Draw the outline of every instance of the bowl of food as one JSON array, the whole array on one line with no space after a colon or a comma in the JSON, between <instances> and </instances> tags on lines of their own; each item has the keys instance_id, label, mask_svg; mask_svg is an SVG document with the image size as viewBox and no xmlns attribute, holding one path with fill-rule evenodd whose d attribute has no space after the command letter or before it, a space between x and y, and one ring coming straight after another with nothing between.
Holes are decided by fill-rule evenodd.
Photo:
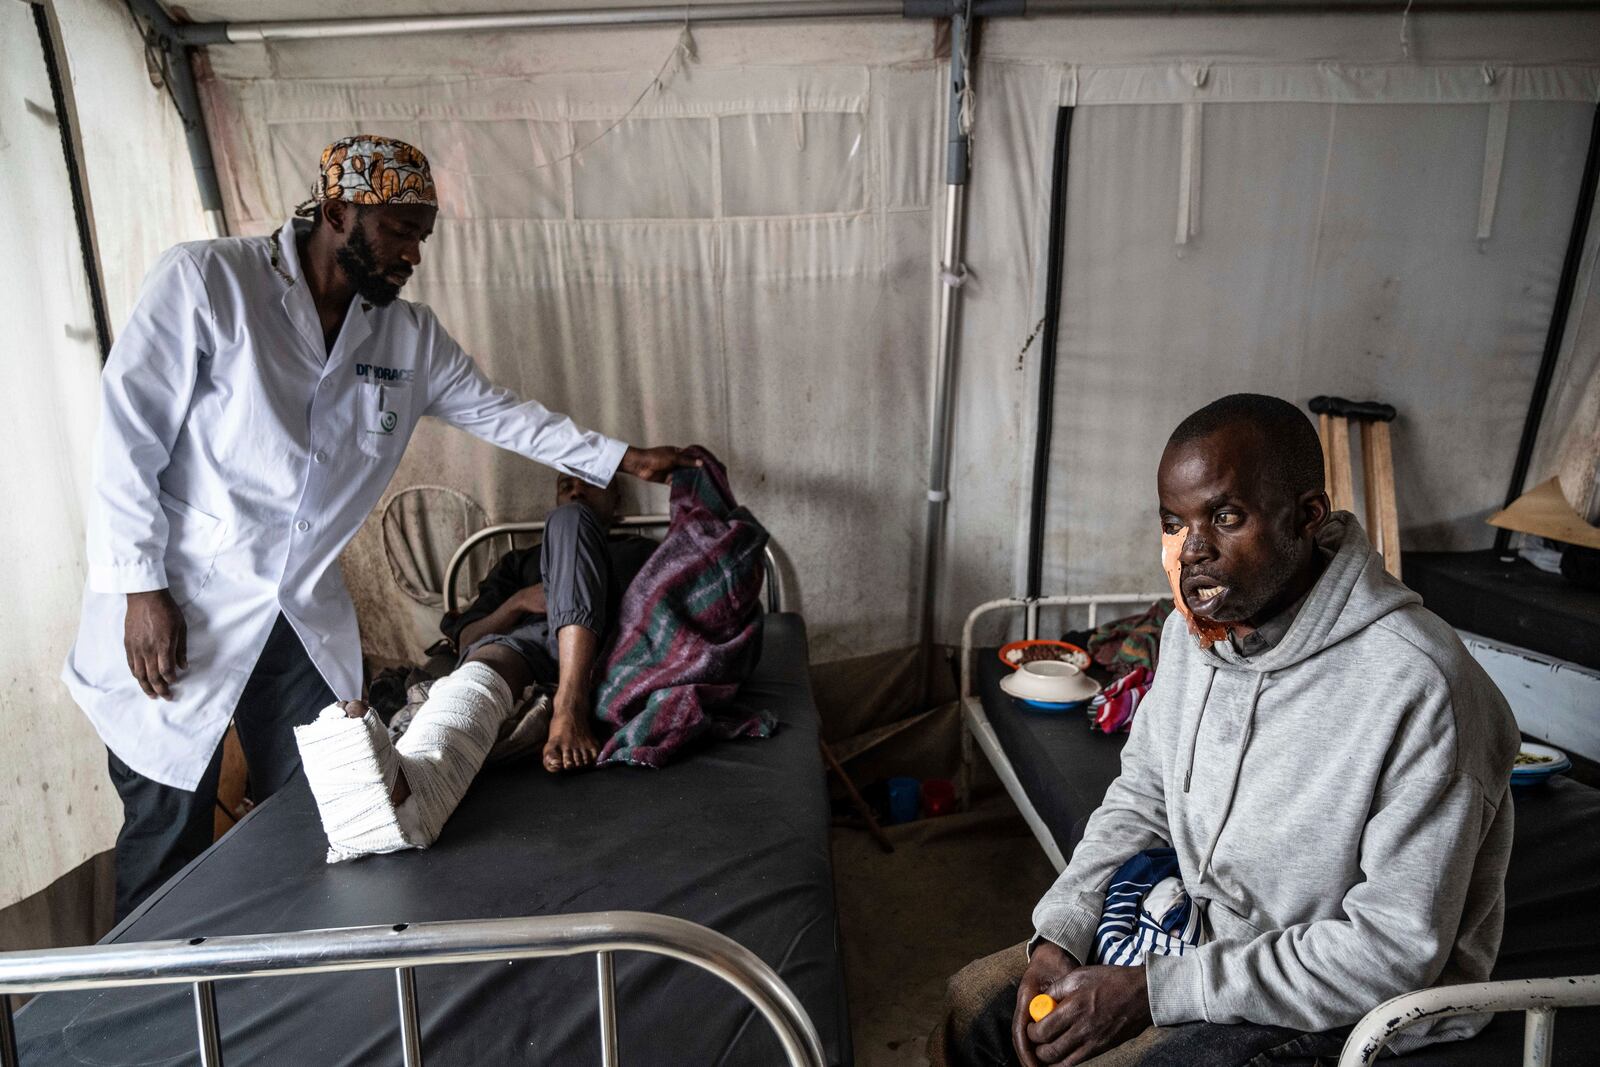
<instances>
[{"instance_id":1,"label":"bowl of food","mask_svg":"<svg viewBox=\"0 0 1600 1067\"><path fill-rule=\"evenodd\" d=\"M1079 646L1060 640L1023 640L1009 643L1001 647L998 654L1002 662L1015 671L1025 663L1049 661L1068 662L1082 672L1089 668L1091 660L1089 654Z\"/></svg>"},{"instance_id":2,"label":"bowl of food","mask_svg":"<svg viewBox=\"0 0 1600 1067\"><path fill-rule=\"evenodd\" d=\"M1049 711L1060 711L1081 707L1099 693L1101 686L1073 664L1057 659L1045 659L1023 663L1011 674L1000 679L1000 688L1009 695L1030 706Z\"/></svg>"},{"instance_id":3,"label":"bowl of food","mask_svg":"<svg viewBox=\"0 0 1600 1067\"><path fill-rule=\"evenodd\" d=\"M1512 786L1525 786L1542 782L1555 775L1571 769L1571 762L1564 752L1553 747L1532 742L1523 741L1515 758L1511 774Z\"/></svg>"}]
</instances>

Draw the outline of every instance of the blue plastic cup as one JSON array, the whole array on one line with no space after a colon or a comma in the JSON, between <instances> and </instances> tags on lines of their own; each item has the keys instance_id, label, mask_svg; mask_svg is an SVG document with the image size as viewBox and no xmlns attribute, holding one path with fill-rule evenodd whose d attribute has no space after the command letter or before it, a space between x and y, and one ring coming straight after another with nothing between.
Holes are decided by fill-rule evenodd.
<instances>
[{"instance_id":1,"label":"blue plastic cup","mask_svg":"<svg viewBox=\"0 0 1600 1067\"><path fill-rule=\"evenodd\" d=\"M893 777L888 780L889 822L895 824L913 821L918 817L920 801L920 781L913 777Z\"/></svg>"}]
</instances>

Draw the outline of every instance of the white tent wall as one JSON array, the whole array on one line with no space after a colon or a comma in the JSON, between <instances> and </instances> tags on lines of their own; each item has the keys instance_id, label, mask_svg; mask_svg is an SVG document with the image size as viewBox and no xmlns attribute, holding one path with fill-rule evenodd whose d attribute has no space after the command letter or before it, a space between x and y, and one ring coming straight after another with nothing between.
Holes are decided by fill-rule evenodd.
<instances>
[{"instance_id":1,"label":"white tent wall","mask_svg":"<svg viewBox=\"0 0 1600 1067\"><path fill-rule=\"evenodd\" d=\"M107 854L120 826L120 806L107 778L105 750L56 677L75 633L85 568L84 533L92 434L96 425L100 355L55 108L31 5L0 3L0 163L8 209L0 221L0 242L9 252L0 271L0 321L6 328L0 363L21 404L13 406L0 494L14 505L0 538L8 594L7 633L0 655L0 712L13 743L0 752L0 778L8 793L0 819L0 949L89 941L103 933L111 915ZM141 44L124 7L115 0L75 0L51 11L64 94L76 128L91 210L99 208L97 238L112 328L125 318L145 268L161 246L205 234L181 132L170 106L145 73Z\"/></svg>"},{"instance_id":2,"label":"white tent wall","mask_svg":"<svg viewBox=\"0 0 1600 1067\"><path fill-rule=\"evenodd\" d=\"M1413 16L1374 17L992 20L983 37L967 263L972 275L964 316L954 451L957 467L940 600L941 633L953 634L973 603L1023 591L1040 343L1021 349L1042 315L1050 167L1057 107L1074 103L1043 582L1044 593L1162 588L1154 514L1154 468L1167 434L1186 413L1227 391L1271 391L1301 404L1318 393L1388 400L1402 411L1394 432L1403 539L1410 548L1487 548L1494 534L1481 520L1502 502L1552 307L1600 85L1600 18L1588 15ZM1560 437L1592 372L1595 304L1576 306L1541 445ZM1529 483L1548 477L1554 458L1542 451Z\"/></svg>"},{"instance_id":3,"label":"white tent wall","mask_svg":"<svg viewBox=\"0 0 1600 1067\"><path fill-rule=\"evenodd\" d=\"M1590 234L1578 274L1563 348L1550 389L1550 401L1544 416L1545 429L1540 436L1530 469L1529 488L1557 475L1569 502L1592 523L1600 523L1600 218L1590 217Z\"/></svg>"},{"instance_id":4,"label":"white tent wall","mask_svg":"<svg viewBox=\"0 0 1600 1067\"><path fill-rule=\"evenodd\" d=\"M992 19L983 28L952 448L952 495L938 589L937 638L953 642L971 605L1022 588L1032 446L1051 150L1057 107L1076 103L1046 570L1047 591L1156 581L1149 484L1159 441L1186 410L1230 388L1378 395L1397 404L1402 516L1409 544L1487 545L1481 518L1503 493L1561 260L1596 88L1600 14ZM944 65L929 22L857 21L695 26L688 54L676 26L217 46L201 57L202 84L232 232L257 235L278 226L307 189L321 144L357 125L416 139L434 154L446 205L412 296L430 303L492 376L602 430L640 442L702 440L729 459L740 494L773 528L821 663L895 656L915 640L944 139ZM97 363L63 173L40 174L61 158L27 5L6 4L0 158L10 199L11 269L0 290L7 367L29 396L4 490L39 504L6 536L14 600L3 709L22 745L0 767L16 796L46 799L0 809L0 908L38 893L107 848L118 824L99 745L54 679L75 623ZM62 0L55 6L112 329L120 325L158 249L206 233L176 113L145 73L141 43L117 0ZM549 498L549 474L439 426L421 430L393 489L439 483L467 490L497 519L537 517ZM1592 408L1600 326L1593 230L1530 484L1550 474L1564 434ZM397 589L373 522L344 561L371 652L414 658L427 617ZM1186 129L1193 179L1180 190Z\"/></svg>"},{"instance_id":5,"label":"white tent wall","mask_svg":"<svg viewBox=\"0 0 1600 1067\"><path fill-rule=\"evenodd\" d=\"M211 49L203 87L232 232L256 235L277 227L307 194L322 145L356 127L416 140L431 156L441 193L441 217L408 297L428 303L492 378L598 429L637 442L703 442L728 461L736 492L771 529L784 561L791 606L806 611L816 660L826 662L915 644L934 277L933 212L940 192L943 90L931 23L888 22L695 27L691 54L679 54L681 27L284 43ZM553 474L440 425L423 424L386 498L419 484L458 487L480 502L494 521L541 517L551 501ZM370 654L416 659L437 616L415 610L391 577L377 522L369 522L342 560Z\"/></svg>"},{"instance_id":6,"label":"white tent wall","mask_svg":"<svg viewBox=\"0 0 1600 1067\"><path fill-rule=\"evenodd\" d=\"M165 90L152 83L137 26L122 0L56 0L52 8L60 34L73 103L74 125L83 148L87 203L104 287L107 315L113 337L129 316L146 272L163 250L179 242L209 237L180 116Z\"/></svg>"}]
</instances>

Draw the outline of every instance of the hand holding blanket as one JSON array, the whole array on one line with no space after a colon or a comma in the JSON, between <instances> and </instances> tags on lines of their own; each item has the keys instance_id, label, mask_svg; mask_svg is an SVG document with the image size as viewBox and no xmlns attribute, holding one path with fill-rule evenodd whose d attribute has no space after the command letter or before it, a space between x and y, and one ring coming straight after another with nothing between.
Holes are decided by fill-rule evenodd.
<instances>
[{"instance_id":1,"label":"hand holding blanket","mask_svg":"<svg viewBox=\"0 0 1600 1067\"><path fill-rule=\"evenodd\" d=\"M767 712L718 712L753 669L760 654L762 558L769 534L745 508L736 505L723 464L697 445L684 451L684 457L703 461L702 467L678 469L671 477L670 531L625 593L615 634L604 657L604 678L597 697L596 717L616 729L599 756L599 764L624 763L660 767L680 755L690 742L703 735L719 738L771 736L777 724Z\"/></svg>"}]
</instances>

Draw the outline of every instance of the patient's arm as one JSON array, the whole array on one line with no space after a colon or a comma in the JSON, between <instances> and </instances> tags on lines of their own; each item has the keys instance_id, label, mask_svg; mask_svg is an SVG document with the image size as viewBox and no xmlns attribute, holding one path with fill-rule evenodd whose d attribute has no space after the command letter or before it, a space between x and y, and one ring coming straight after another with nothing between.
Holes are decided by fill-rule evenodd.
<instances>
[{"instance_id":1,"label":"patient's arm","mask_svg":"<svg viewBox=\"0 0 1600 1067\"><path fill-rule=\"evenodd\" d=\"M482 637L509 632L523 616L530 614L544 614L547 610L543 583L539 583L519 590L487 616L473 621L462 627L457 638L457 647L464 650Z\"/></svg>"},{"instance_id":2,"label":"patient's arm","mask_svg":"<svg viewBox=\"0 0 1600 1067\"><path fill-rule=\"evenodd\" d=\"M465 648L468 642L462 640L463 630L486 619L528 585L543 580L537 565L538 555L525 550L514 550L502 556L479 583L472 600L459 612L446 615L441 621L440 631L459 648Z\"/></svg>"},{"instance_id":3,"label":"patient's arm","mask_svg":"<svg viewBox=\"0 0 1600 1067\"><path fill-rule=\"evenodd\" d=\"M1105 906L1105 891L1114 872L1135 853L1167 843L1172 839L1167 819L1164 772L1170 738L1177 735L1182 695L1158 670L1156 681L1140 704L1122 754L1120 775L1107 789L1101 803L1086 824L1083 837L1073 851L1070 863L1036 906L1033 916L1037 938L1058 944L1082 964L1093 960L1093 939ZM1183 627L1168 625L1161 637L1164 652L1167 643L1190 639Z\"/></svg>"}]
</instances>

